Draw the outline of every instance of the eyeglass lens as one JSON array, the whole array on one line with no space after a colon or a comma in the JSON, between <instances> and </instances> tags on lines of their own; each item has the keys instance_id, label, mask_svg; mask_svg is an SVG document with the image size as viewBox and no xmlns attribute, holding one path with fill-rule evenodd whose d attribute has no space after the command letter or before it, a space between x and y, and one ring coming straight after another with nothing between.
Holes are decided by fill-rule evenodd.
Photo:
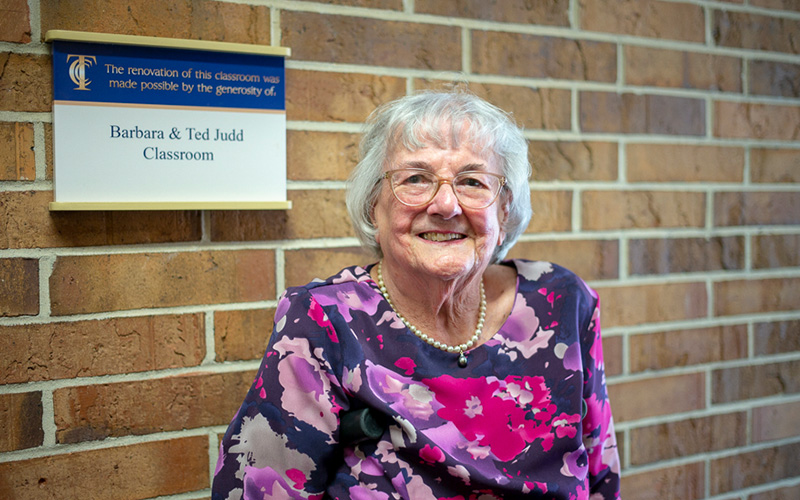
<instances>
[{"instance_id":1,"label":"eyeglass lens","mask_svg":"<svg viewBox=\"0 0 800 500\"><path fill-rule=\"evenodd\" d=\"M451 184L458 200L462 205L471 208L484 208L492 204L498 194L504 178L487 173L470 171L461 173L455 176L452 181L441 179L432 173L424 170L410 169L400 169L390 172L389 177L394 194L402 203L412 206L425 204L434 198L441 184L446 183Z\"/></svg>"}]
</instances>

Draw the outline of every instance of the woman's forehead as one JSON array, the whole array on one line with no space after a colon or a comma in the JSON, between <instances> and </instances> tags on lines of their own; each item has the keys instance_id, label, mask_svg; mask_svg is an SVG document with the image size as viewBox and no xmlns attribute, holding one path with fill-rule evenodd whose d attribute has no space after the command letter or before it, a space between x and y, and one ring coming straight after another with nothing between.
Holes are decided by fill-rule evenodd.
<instances>
[{"instance_id":1,"label":"woman's forehead","mask_svg":"<svg viewBox=\"0 0 800 500\"><path fill-rule=\"evenodd\" d=\"M396 148L393 154L387 155L384 171L400 168L418 168L435 170L447 164L451 168L455 168L456 172L480 170L492 172L503 175L502 168L496 155L485 156L481 152L470 149L467 144L463 144L458 148L441 148L437 145L427 144L414 150L406 149L402 147Z\"/></svg>"}]
</instances>

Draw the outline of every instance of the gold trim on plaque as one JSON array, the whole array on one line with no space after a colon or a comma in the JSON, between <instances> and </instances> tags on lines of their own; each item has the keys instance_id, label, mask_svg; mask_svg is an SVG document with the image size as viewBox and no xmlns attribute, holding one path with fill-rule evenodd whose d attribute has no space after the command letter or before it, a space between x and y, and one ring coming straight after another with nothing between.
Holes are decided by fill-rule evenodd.
<instances>
[{"instance_id":1,"label":"gold trim on plaque","mask_svg":"<svg viewBox=\"0 0 800 500\"><path fill-rule=\"evenodd\" d=\"M262 202L50 202L49 207L50 211L127 211L180 210L286 210L291 209L292 201L264 201Z\"/></svg>"},{"instance_id":2,"label":"gold trim on plaque","mask_svg":"<svg viewBox=\"0 0 800 500\"><path fill-rule=\"evenodd\" d=\"M211 41L180 39L161 37L140 36L59 30L48 30L45 35L45 42L60 41L111 44L183 49L238 53L290 57L291 49L286 47Z\"/></svg>"}]
</instances>

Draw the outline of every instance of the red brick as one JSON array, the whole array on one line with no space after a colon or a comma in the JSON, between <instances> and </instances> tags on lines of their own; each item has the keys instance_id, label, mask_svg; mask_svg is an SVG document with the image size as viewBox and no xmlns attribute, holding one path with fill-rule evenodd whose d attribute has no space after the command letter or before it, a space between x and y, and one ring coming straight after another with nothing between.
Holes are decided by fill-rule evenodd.
<instances>
[{"instance_id":1,"label":"red brick","mask_svg":"<svg viewBox=\"0 0 800 500\"><path fill-rule=\"evenodd\" d=\"M711 460L709 481L711 495L718 495L759 485L795 477L800 466L800 443L793 443L787 445L733 455Z\"/></svg>"},{"instance_id":2,"label":"red brick","mask_svg":"<svg viewBox=\"0 0 800 500\"><path fill-rule=\"evenodd\" d=\"M800 164L800 150L794 149L755 149L751 149L750 158L751 177L753 182L764 183L800 183L800 169L796 167Z\"/></svg>"},{"instance_id":3,"label":"red brick","mask_svg":"<svg viewBox=\"0 0 800 500\"><path fill-rule=\"evenodd\" d=\"M623 344L622 337L617 336L611 337L605 336L602 341L604 361L604 374L609 377L623 374ZM622 448L622 446L618 439L618 446Z\"/></svg>"},{"instance_id":4,"label":"red brick","mask_svg":"<svg viewBox=\"0 0 800 500\"><path fill-rule=\"evenodd\" d=\"M48 181L53 179L54 160L53 157L53 128L52 123L44 123L45 145L45 177ZM36 153L41 154L38 150Z\"/></svg>"},{"instance_id":5,"label":"red brick","mask_svg":"<svg viewBox=\"0 0 800 500\"><path fill-rule=\"evenodd\" d=\"M747 500L795 500L800 497L800 485L799 485L776 489L747 496Z\"/></svg>"},{"instance_id":6,"label":"red brick","mask_svg":"<svg viewBox=\"0 0 800 500\"><path fill-rule=\"evenodd\" d=\"M586 91L580 93L580 127L583 132L641 134L656 134L700 136L705 134L705 102L699 99L658 95L639 95L628 93L622 94L603 92Z\"/></svg>"},{"instance_id":7,"label":"red brick","mask_svg":"<svg viewBox=\"0 0 800 500\"><path fill-rule=\"evenodd\" d=\"M788 438L800 435L800 421L797 417L800 413L800 402L793 402L791 403L779 404L761 407L753 409L753 415L752 438L754 442L762 442Z\"/></svg>"},{"instance_id":8,"label":"red brick","mask_svg":"<svg viewBox=\"0 0 800 500\"><path fill-rule=\"evenodd\" d=\"M704 498L705 482L705 468L703 462L699 462L690 464L658 469L649 471L622 475L621 488L625 495L625 500L661 500L665 499L698 500Z\"/></svg>"},{"instance_id":9,"label":"red brick","mask_svg":"<svg viewBox=\"0 0 800 500\"><path fill-rule=\"evenodd\" d=\"M749 4L755 6L767 8L784 10L791 11L800 11L800 3L797 2L797 0L750 0Z\"/></svg>"},{"instance_id":10,"label":"red brick","mask_svg":"<svg viewBox=\"0 0 800 500\"><path fill-rule=\"evenodd\" d=\"M630 341L630 372L637 372L651 370L662 370L680 366L686 366L747 358L747 329L745 325L738 325L676 331L670 331L631 336Z\"/></svg>"},{"instance_id":11,"label":"red brick","mask_svg":"<svg viewBox=\"0 0 800 500\"><path fill-rule=\"evenodd\" d=\"M304 181L339 180L346 180L350 171L358 160L359 136L355 134L331 132L296 131L291 129L287 134L287 175L289 180Z\"/></svg>"},{"instance_id":12,"label":"red brick","mask_svg":"<svg viewBox=\"0 0 800 500\"><path fill-rule=\"evenodd\" d=\"M514 120L518 125L526 129L555 130L569 130L571 126L571 91L564 89L539 89L528 87L473 83L466 86L459 85L459 82L455 82L424 80L415 80L415 89L420 90L446 90L454 88L463 88L495 105L506 112L511 113Z\"/></svg>"},{"instance_id":13,"label":"red brick","mask_svg":"<svg viewBox=\"0 0 800 500\"><path fill-rule=\"evenodd\" d=\"M281 14L281 44L292 48L292 59L320 61L331 63L375 65L446 71L457 71L461 69L461 29L455 26L379 20L375 19L283 10Z\"/></svg>"},{"instance_id":14,"label":"red brick","mask_svg":"<svg viewBox=\"0 0 800 500\"><path fill-rule=\"evenodd\" d=\"M217 362L261 359L264 353L272 330L275 309L264 309L221 311L214 312L214 326L216 357Z\"/></svg>"},{"instance_id":15,"label":"red brick","mask_svg":"<svg viewBox=\"0 0 800 500\"><path fill-rule=\"evenodd\" d=\"M749 90L751 94L793 98L800 97L800 65L773 61L751 61L749 64L748 74L749 80Z\"/></svg>"},{"instance_id":16,"label":"red brick","mask_svg":"<svg viewBox=\"0 0 800 500\"><path fill-rule=\"evenodd\" d=\"M620 422L703 409L705 405L705 388L704 377L702 373L689 374L664 377L613 384L608 387L615 421Z\"/></svg>"},{"instance_id":17,"label":"red brick","mask_svg":"<svg viewBox=\"0 0 800 500\"><path fill-rule=\"evenodd\" d=\"M30 15L28 5L26 0L4 0L0 6L0 12L2 12L2 16L0 16L0 41L16 43L29 43L31 40Z\"/></svg>"},{"instance_id":18,"label":"red brick","mask_svg":"<svg viewBox=\"0 0 800 500\"><path fill-rule=\"evenodd\" d=\"M693 238L676 238L632 239L629 243L630 274L635 275L664 274L744 269L745 251L744 237L731 237Z\"/></svg>"},{"instance_id":19,"label":"red brick","mask_svg":"<svg viewBox=\"0 0 800 500\"><path fill-rule=\"evenodd\" d=\"M279 211L217 211L211 214L211 238L215 241L239 241L345 237L354 235L350 219L346 211L344 190L296 190L288 192L288 198L293 204L291 210Z\"/></svg>"},{"instance_id":20,"label":"red brick","mask_svg":"<svg viewBox=\"0 0 800 500\"><path fill-rule=\"evenodd\" d=\"M56 442L61 443L71 443L132 435L139 435L227 424L236 412L253 380L254 371L214 374L198 374L150 380L72 387L54 390L53 404L56 429Z\"/></svg>"},{"instance_id":21,"label":"red brick","mask_svg":"<svg viewBox=\"0 0 800 500\"><path fill-rule=\"evenodd\" d=\"M631 429L631 441L638 445L631 447L631 465L638 465L701 454L744 446L746 441L747 414L740 412L684 420Z\"/></svg>"},{"instance_id":22,"label":"red brick","mask_svg":"<svg viewBox=\"0 0 800 500\"><path fill-rule=\"evenodd\" d=\"M754 351L756 355L761 356L800 351L800 320L794 321L783 321L759 323L755 324L754 337Z\"/></svg>"},{"instance_id":23,"label":"red brick","mask_svg":"<svg viewBox=\"0 0 800 500\"><path fill-rule=\"evenodd\" d=\"M652 0L580 0L579 5L580 27L584 30L605 32L637 36L697 42L703 42L705 29L704 22L704 13L701 6L684 3L677 3Z\"/></svg>"},{"instance_id":24,"label":"red brick","mask_svg":"<svg viewBox=\"0 0 800 500\"><path fill-rule=\"evenodd\" d=\"M405 79L401 78L353 73L331 73L289 69L286 73L287 86L286 95L286 111L288 120L328 121L333 122L363 122L377 106L405 95Z\"/></svg>"},{"instance_id":25,"label":"red brick","mask_svg":"<svg viewBox=\"0 0 800 500\"><path fill-rule=\"evenodd\" d=\"M800 361L787 361L789 362L752 365L738 367L717 369L712 372L712 404L721 404L750 399L760 398L784 394L795 394L800 392Z\"/></svg>"},{"instance_id":26,"label":"red brick","mask_svg":"<svg viewBox=\"0 0 800 500\"><path fill-rule=\"evenodd\" d=\"M245 302L267 300L275 298L275 265L274 252L265 250L244 250L240 251L213 251L170 253L65 256L57 259L50 279L51 299L51 311L55 315L199 304Z\"/></svg>"},{"instance_id":27,"label":"red brick","mask_svg":"<svg viewBox=\"0 0 800 500\"><path fill-rule=\"evenodd\" d=\"M517 242L508 253L508 258L521 258L525 259L551 261L568 268L586 280L609 279L615 279L619 277L619 246L617 240L545 240L547 241L523 242Z\"/></svg>"},{"instance_id":28,"label":"red brick","mask_svg":"<svg viewBox=\"0 0 800 500\"><path fill-rule=\"evenodd\" d=\"M532 178L534 182L560 180L578 181L585 180L609 181L616 180L618 176L618 151L616 143L603 142L533 141L529 141L529 157L533 170Z\"/></svg>"},{"instance_id":29,"label":"red brick","mask_svg":"<svg viewBox=\"0 0 800 500\"><path fill-rule=\"evenodd\" d=\"M67 212L49 212L49 203L53 201L53 193L49 191L0 192L0 220L8 221L0 226L0 248L39 248L157 243L199 241L202 236L201 211L129 211Z\"/></svg>"},{"instance_id":30,"label":"red brick","mask_svg":"<svg viewBox=\"0 0 800 500\"><path fill-rule=\"evenodd\" d=\"M800 267L800 236L796 234L782 235L768 235L754 236L752 248L753 257L753 267L757 269L789 267Z\"/></svg>"},{"instance_id":31,"label":"red brick","mask_svg":"<svg viewBox=\"0 0 800 500\"><path fill-rule=\"evenodd\" d=\"M563 232L571 230L572 226L572 193L569 191L533 191L531 194L531 203L533 210L533 215L530 223L525 233Z\"/></svg>"},{"instance_id":32,"label":"red brick","mask_svg":"<svg viewBox=\"0 0 800 500\"><path fill-rule=\"evenodd\" d=\"M180 0L165 0L155 3L144 0L133 0L122 3L109 3L103 0L72 0L59 2L42 1L41 10L42 34L51 29L58 29L120 34L220 41L266 45L270 44L270 8L265 6L254 6L217 1L187 2Z\"/></svg>"},{"instance_id":33,"label":"red brick","mask_svg":"<svg viewBox=\"0 0 800 500\"><path fill-rule=\"evenodd\" d=\"M702 318L707 315L708 301L704 283L682 283L613 287L597 287L603 304L603 326L624 326Z\"/></svg>"},{"instance_id":34,"label":"red brick","mask_svg":"<svg viewBox=\"0 0 800 500\"><path fill-rule=\"evenodd\" d=\"M626 46L624 50L625 58L625 82L630 85L715 90L742 93L741 72L742 61L737 58L692 52L678 51L635 46Z\"/></svg>"},{"instance_id":35,"label":"red brick","mask_svg":"<svg viewBox=\"0 0 800 500\"><path fill-rule=\"evenodd\" d=\"M720 192L715 195L714 208L715 206L714 222L715 226L748 226L771 225L793 225L800 224L800 192Z\"/></svg>"},{"instance_id":36,"label":"red brick","mask_svg":"<svg viewBox=\"0 0 800 500\"><path fill-rule=\"evenodd\" d=\"M771 279L761 279L725 281L714 283L713 287L715 300L714 305L714 315L719 316L749 314L782 311L795 311L800 309L800 278L775 278Z\"/></svg>"},{"instance_id":37,"label":"red brick","mask_svg":"<svg viewBox=\"0 0 800 500\"><path fill-rule=\"evenodd\" d=\"M616 81L616 53L615 46L609 43L540 36L528 34L473 30L472 35L472 71L481 74L494 74L520 77L611 82Z\"/></svg>"},{"instance_id":38,"label":"red brick","mask_svg":"<svg viewBox=\"0 0 800 500\"><path fill-rule=\"evenodd\" d=\"M668 228L703 227L705 216L705 195L698 192L670 191L587 191L582 194L582 229L588 230L630 229L639 228Z\"/></svg>"},{"instance_id":39,"label":"red brick","mask_svg":"<svg viewBox=\"0 0 800 500\"><path fill-rule=\"evenodd\" d=\"M108 499L111 494L115 500L135 500L199 490L209 487L209 461L208 436L197 436L85 451L0 463L0 497L19 499L51 499L80 498L86 500Z\"/></svg>"},{"instance_id":40,"label":"red brick","mask_svg":"<svg viewBox=\"0 0 800 500\"><path fill-rule=\"evenodd\" d=\"M364 267L376 261L376 257L370 255L364 250L359 247L347 247L345 248L311 249L294 250L285 252L285 283L287 287L304 285L315 279L326 279L346 267L357 265Z\"/></svg>"},{"instance_id":41,"label":"red brick","mask_svg":"<svg viewBox=\"0 0 800 500\"><path fill-rule=\"evenodd\" d=\"M191 3L190 19L184 20L173 18L173 25L165 28L168 37L189 38L204 40L211 40L258 45L270 45L270 10L269 6L249 5L218 1ZM146 12L154 17L164 17L148 0L141 0L142 12ZM141 18L134 18L137 30L143 28L148 30L160 24L154 18L143 22ZM179 5L178 0L173 0L175 6ZM130 10L131 2L125 4ZM187 33L177 37L180 32ZM156 5L162 6L167 2Z\"/></svg>"},{"instance_id":42,"label":"red brick","mask_svg":"<svg viewBox=\"0 0 800 500\"><path fill-rule=\"evenodd\" d=\"M0 181L33 181L36 177L34 151L34 140L33 123L8 122L0 124Z\"/></svg>"},{"instance_id":43,"label":"red brick","mask_svg":"<svg viewBox=\"0 0 800 500\"><path fill-rule=\"evenodd\" d=\"M546 2L530 2L523 0L507 0L497 1L475 0L463 0L456 2L444 2L440 0L415 0L414 7L415 12L443 16L475 19L486 21L506 22L533 25L537 24L569 27L569 0L554 0Z\"/></svg>"},{"instance_id":44,"label":"red brick","mask_svg":"<svg viewBox=\"0 0 800 500\"><path fill-rule=\"evenodd\" d=\"M199 365L205 356L204 318L199 314L188 315L148 316L87 321L59 322L13 326L0 326L0 351L8 365L0 373L0 384L7 384L119 374Z\"/></svg>"},{"instance_id":45,"label":"red brick","mask_svg":"<svg viewBox=\"0 0 800 500\"><path fill-rule=\"evenodd\" d=\"M4 429L0 436L0 452L6 452L36 447L43 444L44 433L42 425L42 392L28 392L21 393L0 394L0 420Z\"/></svg>"},{"instance_id":46,"label":"red brick","mask_svg":"<svg viewBox=\"0 0 800 500\"><path fill-rule=\"evenodd\" d=\"M714 136L724 138L735 138L766 139L792 141L800 140L800 129L796 126L800 119L800 106L786 106L766 104L719 101L714 103Z\"/></svg>"},{"instance_id":47,"label":"red brick","mask_svg":"<svg viewBox=\"0 0 800 500\"><path fill-rule=\"evenodd\" d=\"M739 147L664 144L630 144L626 146L627 170L627 180L633 182L742 182L744 169L744 149Z\"/></svg>"},{"instance_id":48,"label":"red brick","mask_svg":"<svg viewBox=\"0 0 800 500\"><path fill-rule=\"evenodd\" d=\"M0 110L7 111L36 112L51 112L52 95L52 70L50 57L31 54L4 53L0 51L0 66L4 69L0 74Z\"/></svg>"},{"instance_id":49,"label":"red brick","mask_svg":"<svg viewBox=\"0 0 800 500\"><path fill-rule=\"evenodd\" d=\"M796 35L800 30L800 20L775 17L751 13L715 10L713 15L711 27L715 44L719 46L796 54L800 53L800 49L796 42ZM766 32L770 36L765 36Z\"/></svg>"},{"instance_id":50,"label":"red brick","mask_svg":"<svg viewBox=\"0 0 800 500\"><path fill-rule=\"evenodd\" d=\"M315 3L320 3L340 5L345 5L359 7L364 7L378 9L403 10L403 0L301 0L304 1L312 1Z\"/></svg>"},{"instance_id":51,"label":"red brick","mask_svg":"<svg viewBox=\"0 0 800 500\"><path fill-rule=\"evenodd\" d=\"M0 260L0 317L35 315L39 313L39 263L37 259L21 258L6 258Z\"/></svg>"}]
</instances>

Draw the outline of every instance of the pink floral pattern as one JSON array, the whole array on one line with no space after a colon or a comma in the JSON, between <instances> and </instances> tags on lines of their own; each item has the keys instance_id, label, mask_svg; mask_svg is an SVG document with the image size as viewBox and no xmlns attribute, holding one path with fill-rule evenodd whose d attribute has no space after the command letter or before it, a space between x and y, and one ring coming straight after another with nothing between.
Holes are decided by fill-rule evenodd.
<instances>
[{"instance_id":1,"label":"pink floral pattern","mask_svg":"<svg viewBox=\"0 0 800 500\"><path fill-rule=\"evenodd\" d=\"M597 294L572 273L551 263L516 260L503 263L517 268L517 293L511 315L493 338L468 353L468 367L458 368L456 356L430 347L408 331L379 292L367 269L352 267L327 280L287 290L278 302L274 331L255 381L222 440L212 491L213 500L286 498L423 499L485 499L518 498L605 500L620 498L618 453L605 383ZM345 411L366 407L383 416L387 424L381 438L353 443L341 443L340 420Z\"/></svg>"}]
</instances>

